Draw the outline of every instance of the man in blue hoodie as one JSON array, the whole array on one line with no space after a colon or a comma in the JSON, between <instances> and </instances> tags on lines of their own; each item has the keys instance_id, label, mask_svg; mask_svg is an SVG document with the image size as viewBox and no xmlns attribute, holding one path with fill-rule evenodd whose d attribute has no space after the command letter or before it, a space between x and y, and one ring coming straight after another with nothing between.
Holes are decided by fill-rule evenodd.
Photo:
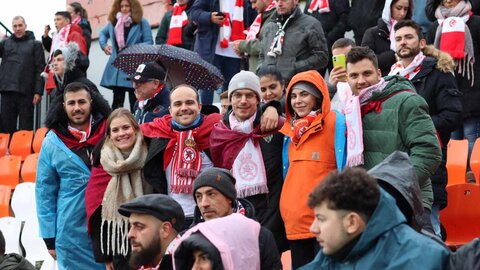
<instances>
[{"instance_id":1,"label":"man in blue hoodie","mask_svg":"<svg viewBox=\"0 0 480 270\"><path fill-rule=\"evenodd\" d=\"M415 269L421 266L422 269L444 269L448 263L449 251L433 240L416 232L406 224L405 218L396 205L395 200L386 192L378 186L376 180L360 168L348 168L341 172L335 172L326 177L319 186L317 186L311 194L308 202L309 206L314 209L315 217L310 229L315 235L322 249L313 261L300 269L304 270L315 269Z\"/></svg>"}]
</instances>

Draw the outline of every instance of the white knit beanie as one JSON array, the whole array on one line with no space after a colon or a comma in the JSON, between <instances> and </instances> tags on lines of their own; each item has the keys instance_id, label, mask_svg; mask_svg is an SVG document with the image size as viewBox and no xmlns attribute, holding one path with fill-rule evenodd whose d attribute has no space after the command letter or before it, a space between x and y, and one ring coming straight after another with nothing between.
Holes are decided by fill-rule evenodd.
<instances>
[{"instance_id":1,"label":"white knit beanie","mask_svg":"<svg viewBox=\"0 0 480 270\"><path fill-rule=\"evenodd\" d=\"M248 90L252 90L257 96L259 101L261 98L260 82L258 76L254 73L250 71L241 71L232 77L228 86L228 99L230 102L232 94L232 93L237 90L248 89Z\"/></svg>"}]
</instances>

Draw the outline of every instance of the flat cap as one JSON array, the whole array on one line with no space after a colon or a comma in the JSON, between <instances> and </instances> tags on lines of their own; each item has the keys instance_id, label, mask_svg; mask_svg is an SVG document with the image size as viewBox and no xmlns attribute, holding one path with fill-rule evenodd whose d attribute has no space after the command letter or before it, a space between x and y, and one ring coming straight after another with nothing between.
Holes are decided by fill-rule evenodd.
<instances>
[{"instance_id":1,"label":"flat cap","mask_svg":"<svg viewBox=\"0 0 480 270\"><path fill-rule=\"evenodd\" d=\"M151 215L162 221L166 221L171 222L174 229L179 233L185 221L185 218L183 210L179 203L169 196L162 194L150 194L138 197L126 203L121 204L118 211L121 215L128 217L133 213Z\"/></svg>"}]
</instances>

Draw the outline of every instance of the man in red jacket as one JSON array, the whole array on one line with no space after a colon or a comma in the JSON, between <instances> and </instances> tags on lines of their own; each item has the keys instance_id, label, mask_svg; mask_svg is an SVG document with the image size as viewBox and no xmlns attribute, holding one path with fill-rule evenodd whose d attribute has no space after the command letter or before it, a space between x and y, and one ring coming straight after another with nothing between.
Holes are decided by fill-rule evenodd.
<instances>
[{"instance_id":1,"label":"man in red jacket","mask_svg":"<svg viewBox=\"0 0 480 270\"><path fill-rule=\"evenodd\" d=\"M73 42L77 43L81 52L85 55L87 55L87 45L85 40L83 36L83 30L77 25L71 23L71 16L69 12L65 11L58 11L55 15L54 21L57 32L52 39L49 35L50 27L47 25L45 28L44 34L42 37L42 43L44 47L50 54L47 64L45 68L45 73L49 75L45 87L48 93L55 88L55 84L53 78L54 72L48 67L53 60L53 52L61 47L65 47L68 43Z\"/></svg>"}]
</instances>

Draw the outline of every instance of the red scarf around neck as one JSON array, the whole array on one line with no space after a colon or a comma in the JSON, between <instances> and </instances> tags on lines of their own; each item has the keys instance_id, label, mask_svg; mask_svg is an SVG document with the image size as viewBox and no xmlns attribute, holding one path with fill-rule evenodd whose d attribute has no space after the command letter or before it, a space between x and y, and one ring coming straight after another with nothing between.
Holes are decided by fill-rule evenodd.
<instances>
[{"instance_id":1,"label":"red scarf around neck","mask_svg":"<svg viewBox=\"0 0 480 270\"><path fill-rule=\"evenodd\" d=\"M271 1L269 5L268 5L263 13L259 13L250 27L249 26L248 32L246 38L246 40L252 40L256 39L258 34L260 31L262 24L262 17L264 13L268 12L274 8L276 7L276 0L272 0L274 1Z\"/></svg>"},{"instance_id":2,"label":"red scarf around neck","mask_svg":"<svg viewBox=\"0 0 480 270\"><path fill-rule=\"evenodd\" d=\"M78 140L67 136L53 129L53 131L64 143L69 149L79 149L84 148L89 146L93 147L94 146L102 139L105 134L106 128L106 120L101 120L93 134L90 133L90 135L85 141L81 142Z\"/></svg>"},{"instance_id":3,"label":"red scarf around neck","mask_svg":"<svg viewBox=\"0 0 480 270\"><path fill-rule=\"evenodd\" d=\"M317 117L320 113L321 112L316 111L312 111L306 116L299 119L297 119L293 120L292 126L293 134L292 141L296 144L300 141L301 137L305 132L311 124Z\"/></svg>"},{"instance_id":4,"label":"red scarf around neck","mask_svg":"<svg viewBox=\"0 0 480 270\"><path fill-rule=\"evenodd\" d=\"M182 33L183 27L185 27L188 23L189 22L188 17L186 12L187 4L181 5L177 3L175 3L170 23L169 28L167 43L167 44L172 45L182 45Z\"/></svg>"},{"instance_id":5,"label":"red scarf around neck","mask_svg":"<svg viewBox=\"0 0 480 270\"><path fill-rule=\"evenodd\" d=\"M243 16L244 0L235 0L235 5L233 15L224 7L227 6L226 2L231 0L220 0L220 8L221 12L225 15L224 19L224 23L220 27L219 31L220 39L220 48L228 48L230 41L241 40L245 39L244 28Z\"/></svg>"}]
</instances>

